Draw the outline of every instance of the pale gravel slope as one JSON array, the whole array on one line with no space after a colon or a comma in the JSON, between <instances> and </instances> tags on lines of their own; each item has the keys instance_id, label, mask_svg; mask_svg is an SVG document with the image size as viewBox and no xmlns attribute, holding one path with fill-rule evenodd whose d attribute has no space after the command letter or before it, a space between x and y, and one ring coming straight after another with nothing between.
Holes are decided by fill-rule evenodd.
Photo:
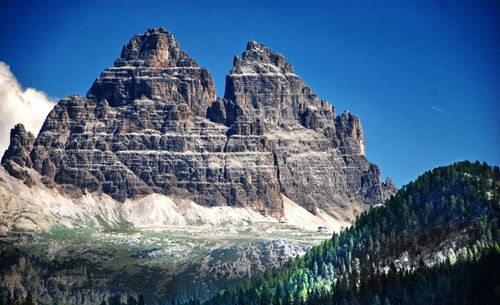
<instances>
[{"instance_id":1,"label":"pale gravel slope","mask_svg":"<svg viewBox=\"0 0 500 305\"><path fill-rule=\"evenodd\" d=\"M158 194L152 194L140 199L128 200L121 203L104 194L89 193L77 198L71 198L60 193L57 189L49 188L37 181L31 189L29 188L0 168L0 232L21 229L31 231L37 231L46 230L57 224L72 227L82 227L89 226L100 228L104 225L112 226L124 222L128 222L138 229L152 229L156 230L167 229L174 227L181 228L185 226L242 226L257 223L279 223L279 219L262 215L250 208L222 206L210 207L199 205L190 200ZM342 226L349 226L348 222L342 221L323 211L319 210L318 215L314 215L283 195L286 224L309 231L315 231L320 226L327 227L329 231L339 231ZM37 179L36 172L32 171L32 175Z\"/></svg>"}]
</instances>

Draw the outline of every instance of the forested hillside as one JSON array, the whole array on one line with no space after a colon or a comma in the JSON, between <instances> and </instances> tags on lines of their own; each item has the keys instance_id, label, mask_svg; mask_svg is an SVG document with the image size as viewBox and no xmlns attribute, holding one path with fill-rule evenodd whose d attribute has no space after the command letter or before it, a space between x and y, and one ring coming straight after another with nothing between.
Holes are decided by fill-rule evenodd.
<instances>
[{"instance_id":1,"label":"forested hillside","mask_svg":"<svg viewBox=\"0 0 500 305\"><path fill-rule=\"evenodd\" d=\"M371 304L497 304L500 297L500 284L498 278L500 251L499 245L500 237L499 215L500 205L500 172L497 166L492 167L484 163L461 162L426 172L415 181L405 186L382 206L376 207L362 214L356 221L354 225L314 248L303 257L289 262L282 268L269 270L263 274L253 277L236 287L224 291L202 304L237 304L241 305L266 304L340 304L344 305Z\"/></svg>"}]
</instances>

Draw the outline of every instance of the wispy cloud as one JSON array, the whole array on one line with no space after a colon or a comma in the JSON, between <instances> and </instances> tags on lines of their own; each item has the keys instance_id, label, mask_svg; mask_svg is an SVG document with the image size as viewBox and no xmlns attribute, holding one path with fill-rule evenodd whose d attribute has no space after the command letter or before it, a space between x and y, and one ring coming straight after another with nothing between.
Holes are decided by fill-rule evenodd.
<instances>
[{"instance_id":1,"label":"wispy cloud","mask_svg":"<svg viewBox=\"0 0 500 305\"><path fill-rule=\"evenodd\" d=\"M41 127L47 115L55 104L55 101L49 98L44 92L31 88L23 89L11 71L9 66L4 62L0 61L0 157L8 147L10 135L10 130L16 123L23 123L27 130L36 135Z\"/></svg>"},{"instance_id":2,"label":"wispy cloud","mask_svg":"<svg viewBox=\"0 0 500 305\"><path fill-rule=\"evenodd\" d=\"M439 112L447 114L451 114L452 113L444 109L431 105L429 107L433 110Z\"/></svg>"}]
</instances>

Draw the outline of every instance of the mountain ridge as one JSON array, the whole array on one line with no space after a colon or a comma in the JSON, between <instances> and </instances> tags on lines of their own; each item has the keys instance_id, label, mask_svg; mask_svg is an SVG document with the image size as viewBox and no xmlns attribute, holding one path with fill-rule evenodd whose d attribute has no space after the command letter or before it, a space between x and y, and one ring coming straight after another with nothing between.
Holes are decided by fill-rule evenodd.
<instances>
[{"instance_id":1,"label":"mountain ridge","mask_svg":"<svg viewBox=\"0 0 500 305\"><path fill-rule=\"evenodd\" d=\"M224 98L217 98L211 76L183 51L171 33L161 28L152 28L143 34L134 36L124 47L119 58L97 78L85 97L73 96L63 98L48 115L32 147L20 148L18 143L12 143L2 162L13 175L14 151L29 151L29 162L17 165L22 167L31 164L46 184L75 187L82 192L102 192L120 201L146 196L152 193L181 196L207 206L225 205L251 208L265 215L283 216L283 194L314 214L323 209L343 221L352 218L352 211L383 202L396 189L390 180L381 181L379 168L367 160L364 154L364 138L359 118L347 112L337 117L329 102L321 101L293 71L285 57L252 40L241 58L235 57L234 66L227 77Z\"/></svg>"}]
</instances>

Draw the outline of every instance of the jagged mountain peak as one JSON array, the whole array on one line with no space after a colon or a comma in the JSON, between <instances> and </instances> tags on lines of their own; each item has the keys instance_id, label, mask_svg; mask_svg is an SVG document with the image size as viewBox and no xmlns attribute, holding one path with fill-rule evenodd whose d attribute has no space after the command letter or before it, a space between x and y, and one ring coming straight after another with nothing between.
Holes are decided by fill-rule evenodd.
<instances>
[{"instance_id":1,"label":"jagged mountain peak","mask_svg":"<svg viewBox=\"0 0 500 305\"><path fill-rule=\"evenodd\" d=\"M33 145L35 137L31 132L27 131L22 123L18 123L11 129L10 134L10 143L8 148L2 158L2 164L9 160L13 161L21 166L31 166L31 161L29 157L29 152Z\"/></svg>"},{"instance_id":2,"label":"jagged mountain peak","mask_svg":"<svg viewBox=\"0 0 500 305\"><path fill-rule=\"evenodd\" d=\"M176 67L198 67L197 63L185 52L181 50L179 44L171 33L165 29L161 28L150 28L147 32L135 36L123 47L120 58L115 61L115 67L121 67L125 66L144 67L171 68Z\"/></svg>"},{"instance_id":3,"label":"jagged mountain peak","mask_svg":"<svg viewBox=\"0 0 500 305\"><path fill-rule=\"evenodd\" d=\"M241 58L236 56L233 62L234 67L231 71L231 74L271 74L275 73L280 74L293 73L293 69L292 66L282 54L273 51L266 46L254 40L250 40L247 44L246 49L243 53Z\"/></svg>"},{"instance_id":4,"label":"jagged mountain peak","mask_svg":"<svg viewBox=\"0 0 500 305\"><path fill-rule=\"evenodd\" d=\"M106 69L96 80L87 94L87 98L99 102L106 99L111 107L128 105L138 99L146 98L165 103L187 104L195 115L204 115L208 106L215 98L215 88L211 76L207 70L200 67L187 53L182 50L172 34L163 28L151 28L147 32L134 36L123 48L120 58L115 61L114 66Z\"/></svg>"},{"instance_id":5,"label":"jagged mountain peak","mask_svg":"<svg viewBox=\"0 0 500 305\"><path fill-rule=\"evenodd\" d=\"M24 169L32 166L32 162L30 157L30 153L33 147L35 139L34 135L30 132L26 130L23 124L19 123L11 129L10 136L10 143L1 160L1 163L7 172L14 177L24 181L26 185L30 186L33 184L33 180L28 170Z\"/></svg>"}]
</instances>

